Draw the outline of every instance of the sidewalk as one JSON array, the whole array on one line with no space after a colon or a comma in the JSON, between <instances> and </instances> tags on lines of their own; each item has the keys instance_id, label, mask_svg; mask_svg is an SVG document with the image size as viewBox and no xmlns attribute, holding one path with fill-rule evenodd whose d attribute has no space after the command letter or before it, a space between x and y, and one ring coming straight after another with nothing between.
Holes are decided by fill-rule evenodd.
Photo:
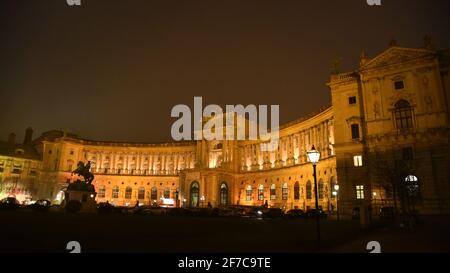
<instances>
[{"instance_id":1,"label":"sidewalk","mask_svg":"<svg viewBox=\"0 0 450 273\"><path fill-rule=\"evenodd\" d=\"M412 229L393 227L378 228L364 233L356 239L330 250L330 252L337 253L368 253L371 251L366 249L367 242L376 241L380 243L382 253L403 253L401 252L418 253L443 252L450 253L450 217L444 216L442 217L423 217L421 223Z\"/></svg>"}]
</instances>

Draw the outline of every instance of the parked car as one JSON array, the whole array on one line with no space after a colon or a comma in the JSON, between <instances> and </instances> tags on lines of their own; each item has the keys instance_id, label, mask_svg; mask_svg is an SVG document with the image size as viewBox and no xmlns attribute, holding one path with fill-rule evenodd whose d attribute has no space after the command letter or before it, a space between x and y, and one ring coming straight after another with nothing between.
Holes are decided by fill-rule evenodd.
<instances>
[{"instance_id":1,"label":"parked car","mask_svg":"<svg viewBox=\"0 0 450 273\"><path fill-rule=\"evenodd\" d=\"M305 212L301 209L292 209L285 213L285 218L290 219L303 218L305 216Z\"/></svg>"},{"instance_id":2,"label":"parked car","mask_svg":"<svg viewBox=\"0 0 450 273\"><path fill-rule=\"evenodd\" d=\"M393 219L395 214L395 208L393 207L381 207L380 210L379 215L380 219Z\"/></svg>"},{"instance_id":3,"label":"parked car","mask_svg":"<svg viewBox=\"0 0 450 273\"><path fill-rule=\"evenodd\" d=\"M167 209L166 214L172 216L188 216L190 215L190 211L188 209L184 208L169 208L171 209Z\"/></svg>"},{"instance_id":4,"label":"parked car","mask_svg":"<svg viewBox=\"0 0 450 273\"><path fill-rule=\"evenodd\" d=\"M279 219L284 218L284 211L279 208L270 208L262 211L262 219Z\"/></svg>"},{"instance_id":5,"label":"parked car","mask_svg":"<svg viewBox=\"0 0 450 273\"><path fill-rule=\"evenodd\" d=\"M14 197L8 197L1 200L0 201L0 209L5 210L14 210L20 207L20 202Z\"/></svg>"},{"instance_id":6,"label":"parked car","mask_svg":"<svg viewBox=\"0 0 450 273\"><path fill-rule=\"evenodd\" d=\"M51 206L51 201L45 199L42 199L38 200L34 203L30 205L27 206L27 208L32 209L36 211L45 212L49 211L49 210Z\"/></svg>"},{"instance_id":7,"label":"parked car","mask_svg":"<svg viewBox=\"0 0 450 273\"><path fill-rule=\"evenodd\" d=\"M113 210L113 206L107 202L103 202L98 204L97 209L98 213L107 214L107 213L111 213Z\"/></svg>"},{"instance_id":8,"label":"parked car","mask_svg":"<svg viewBox=\"0 0 450 273\"><path fill-rule=\"evenodd\" d=\"M144 209L145 214L150 215L164 215L170 212L170 210L174 209L175 208L168 209L160 207L154 206L150 206L152 207L148 207Z\"/></svg>"},{"instance_id":9,"label":"parked car","mask_svg":"<svg viewBox=\"0 0 450 273\"><path fill-rule=\"evenodd\" d=\"M327 216L327 214L321 209L315 210L317 209L308 209L304 215L305 218L313 218L317 217L318 214L319 218L326 218Z\"/></svg>"}]
</instances>

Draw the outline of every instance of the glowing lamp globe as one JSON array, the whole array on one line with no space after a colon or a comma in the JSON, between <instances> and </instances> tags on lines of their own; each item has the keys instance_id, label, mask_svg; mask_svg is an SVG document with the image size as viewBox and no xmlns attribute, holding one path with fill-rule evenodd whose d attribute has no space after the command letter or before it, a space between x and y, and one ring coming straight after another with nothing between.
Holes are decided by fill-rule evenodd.
<instances>
[{"instance_id":1,"label":"glowing lamp globe","mask_svg":"<svg viewBox=\"0 0 450 273\"><path fill-rule=\"evenodd\" d=\"M314 165L316 165L320 159L320 152L315 149L314 145L313 145L311 150L307 152L307 155L310 162Z\"/></svg>"}]
</instances>

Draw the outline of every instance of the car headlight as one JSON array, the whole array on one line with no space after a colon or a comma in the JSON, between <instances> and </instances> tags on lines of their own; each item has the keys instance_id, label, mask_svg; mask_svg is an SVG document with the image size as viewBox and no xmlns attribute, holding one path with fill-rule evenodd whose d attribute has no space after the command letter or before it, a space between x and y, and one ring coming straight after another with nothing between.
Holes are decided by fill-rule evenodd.
<instances>
[{"instance_id":1,"label":"car headlight","mask_svg":"<svg viewBox=\"0 0 450 273\"><path fill-rule=\"evenodd\" d=\"M262 213L262 211L257 211L257 214L261 215Z\"/></svg>"}]
</instances>

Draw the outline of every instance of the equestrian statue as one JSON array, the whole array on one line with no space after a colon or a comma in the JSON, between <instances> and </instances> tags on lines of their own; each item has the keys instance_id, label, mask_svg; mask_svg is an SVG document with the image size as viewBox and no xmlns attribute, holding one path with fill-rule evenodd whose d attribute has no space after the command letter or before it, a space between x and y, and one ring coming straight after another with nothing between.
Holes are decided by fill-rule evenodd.
<instances>
[{"instance_id":1,"label":"equestrian statue","mask_svg":"<svg viewBox=\"0 0 450 273\"><path fill-rule=\"evenodd\" d=\"M91 164L89 160L86 165L81 161L79 161L77 165L77 167L72 173L72 174L76 174L83 177L86 184L90 185L94 179L94 175L90 172Z\"/></svg>"}]
</instances>

